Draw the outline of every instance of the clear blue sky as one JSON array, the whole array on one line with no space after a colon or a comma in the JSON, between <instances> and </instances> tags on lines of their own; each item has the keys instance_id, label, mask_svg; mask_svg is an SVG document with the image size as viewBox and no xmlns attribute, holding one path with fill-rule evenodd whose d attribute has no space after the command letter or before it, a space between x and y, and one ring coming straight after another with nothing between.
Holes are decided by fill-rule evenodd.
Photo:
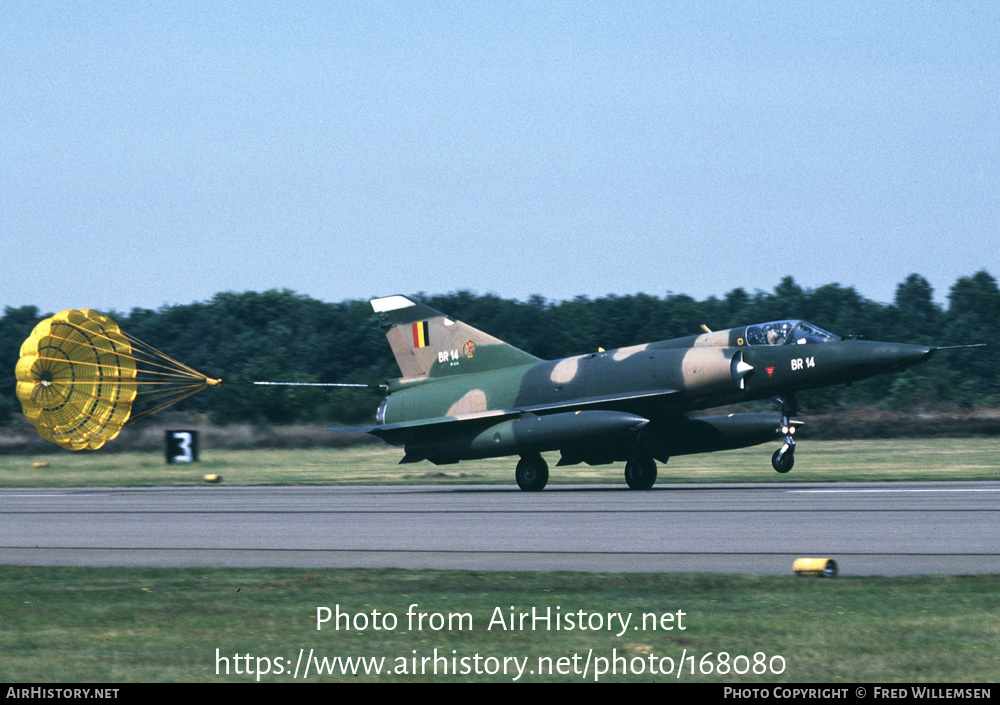
<instances>
[{"instance_id":1,"label":"clear blue sky","mask_svg":"<svg viewBox=\"0 0 1000 705\"><path fill-rule=\"evenodd\" d=\"M940 301L957 278L984 268L1000 276L1000 4L993 2L287 2L5 2L0 5L0 305L128 310L209 299L215 292L286 288L327 301L402 293L468 290L517 298L676 292L702 298L738 288L771 290L786 273L808 288L838 281L877 301L891 301L896 284L915 271L929 278Z\"/></svg>"}]
</instances>

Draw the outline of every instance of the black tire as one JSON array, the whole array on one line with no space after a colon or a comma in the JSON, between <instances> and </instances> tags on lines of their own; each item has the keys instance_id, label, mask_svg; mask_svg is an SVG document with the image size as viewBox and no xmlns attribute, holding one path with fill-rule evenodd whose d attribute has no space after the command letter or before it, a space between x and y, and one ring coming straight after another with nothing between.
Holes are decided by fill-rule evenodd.
<instances>
[{"instance_id":1,"label":"black tire","mask_svg":"<svg viewBox=\"0 0 1000 705\"><path fill-rule=\"evenodd\" d=\"M626 482L631 489L636 490L647 490L652 488L657 478L657 467L655 462L652 458L631 459L626 463L625 470L625 476Z\"/></svg>"},{"instance_id":2,"label":"black tire","mask_svg":"<svg viewBox=\"0 0 1000 705\"><path fill-rule=\"evenodd\" d=\"M515 476L516 481L521 490L526 491L540 491L546 486L549 475L549 471L546 461L540 456L529 456L521 458L516 467Z\"/></svg>"},{"instance_id":3,"label":"black tire","mask_svg":"<svg viewBox=\"0 0 1000 705\"><path fill-rule=\"evenodd\" d=\"M772 456L772 466L777 472L783 474L788 472L793 468L794 462L794 454L791 449L787 450L782 456L779 448Z\"/></svg>"}]
</instances>

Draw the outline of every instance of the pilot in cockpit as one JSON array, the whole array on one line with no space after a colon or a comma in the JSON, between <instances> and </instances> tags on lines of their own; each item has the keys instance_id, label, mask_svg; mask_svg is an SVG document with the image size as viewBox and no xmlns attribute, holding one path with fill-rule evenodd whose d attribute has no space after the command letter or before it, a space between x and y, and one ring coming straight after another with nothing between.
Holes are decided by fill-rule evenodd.
<instances>
[{"instance_id":1,"label":"pilot in cockpit","mask_svg":"<svg viewBox=\"0 0 1000 705\"><path fill-rule=\"evenodd\" d=\"M766 327L765 338L767 345L779 345L784 344L790 331L790 326L788 322L781 322L772 324Z\"/></svg>"}]
</instances>

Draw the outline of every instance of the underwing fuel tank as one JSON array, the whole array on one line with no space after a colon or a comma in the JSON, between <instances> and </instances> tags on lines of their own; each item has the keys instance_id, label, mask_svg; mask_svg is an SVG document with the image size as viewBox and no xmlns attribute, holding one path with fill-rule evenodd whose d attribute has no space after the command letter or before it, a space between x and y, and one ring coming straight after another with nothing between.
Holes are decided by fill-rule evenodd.
<instances>
[{"instance_id":1,"label":"underwing fuel tank","mask_svg":"<svg viewBox=\"0 0 1000 705\"><path fill-rule=\"evenodd\" d=\"M643 431L643 439L653 447L655 456L661 460L673 456L710 452L747 447L774 440L780 436L781 416L776 414L752 413L740 413L727 415L696 418L683 418L667 423L652 425ZM791 421L791 427L801 425L800 421Z\"/></svg>"},{"instance_id":2,"label":"underwing fuel tank","mask_svg":"<svg viewBox=\"0 0 1000 705\"><path fill-rule=\"evenodd\" d=\"M550 451L586 442L602 441L611 443L621 441L649 423L647 419L632 413L603 410L583 410L579 411L542 415L526 413L519 417L472 430L459 436L451 435L442 439L405 445L406 454L401 462L408 463L426 459L439 464L455 462L461 460Z\"/></svg>"}]
</instances>

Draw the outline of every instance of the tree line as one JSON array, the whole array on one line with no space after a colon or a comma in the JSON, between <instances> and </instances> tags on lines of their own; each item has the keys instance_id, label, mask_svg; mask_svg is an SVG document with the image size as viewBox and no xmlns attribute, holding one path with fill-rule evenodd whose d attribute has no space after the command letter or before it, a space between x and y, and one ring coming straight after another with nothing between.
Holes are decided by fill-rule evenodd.
<instances>
[{"instance_id":1,"label":"tree line","mask_svg":"<svg viewBox=\"0 0 1000 705\"><path fill-rule=\"evenodd\" d=\"M714 330L780 319L803 319L835 333L872 339L938 345L992 342L1000 326L1000 292L996 278L984 270L957 280L949 290L946 307L937 304L927 279L914 273L898 284L892 304L876 303L861 296L855 289L834 283L806 290L788 275L770 292L739 289L700 301L682 294L579 297L566 301L551 301L537 295L523 301L466 292L415 296L429 305L545 360L698 333L702 323ZM209 301L152 309L136 308L127 313L107 312L127 332L223 383L184 402L179 408L206 413L213 422L358 424L371 421L380 396L370 390L252 386L252 381L346 382L379 383L400 374L367 301L325 302L286 290L218 294ZM805 392L800 399L804 411L823 411L858 405L896 410L1000 407L1000 372L989 347L941 354L904 374L880 377L851 386ZM20 346L37 322L52 314L34 306L6 307L0 322L0 358L10 373L0 379L0 425L20 423L14 376Z\"/></svg>"}]
</instances>

